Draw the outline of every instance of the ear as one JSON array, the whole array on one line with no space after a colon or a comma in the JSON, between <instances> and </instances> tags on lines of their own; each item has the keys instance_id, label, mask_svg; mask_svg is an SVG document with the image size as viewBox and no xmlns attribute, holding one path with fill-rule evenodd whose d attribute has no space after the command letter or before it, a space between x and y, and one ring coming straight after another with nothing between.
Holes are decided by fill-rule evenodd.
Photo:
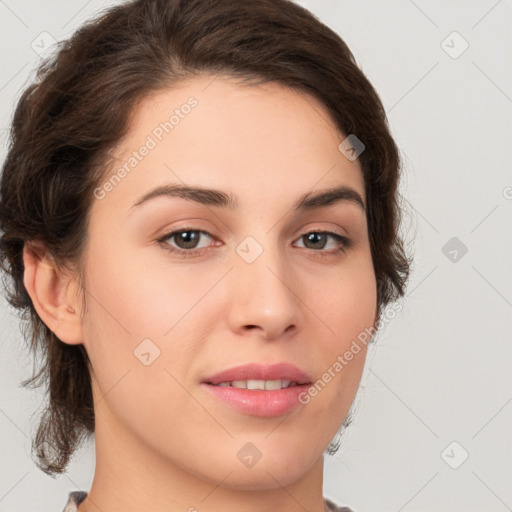
<instances>
[{"instance_id":1,"label":"ear","mask_svg":"<svg viewBox=\"0 0 512 512\"><path fill-rule=\"evenodd\" d=\"M48 257L46 249L42 243L32 241L25 244L23 251L24 272L23 281L25 287L40 318L61 341L70 344L79 344L83 342L82 329L80 318L80 305L76 292L78 288L78 282L70 275L66 275L59 270L53 260Z\"/></svg>"}]
</instances>

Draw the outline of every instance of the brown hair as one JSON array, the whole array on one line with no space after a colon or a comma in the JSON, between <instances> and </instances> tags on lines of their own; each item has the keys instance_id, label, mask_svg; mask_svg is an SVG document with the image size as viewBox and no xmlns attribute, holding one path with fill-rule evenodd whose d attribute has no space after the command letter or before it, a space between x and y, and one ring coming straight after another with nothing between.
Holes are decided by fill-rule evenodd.
<instances>
[{"instance_id":1,"label":"brown hair","mask_svg":"<svg viewBox=\"0 0 512 512\"><path fill-rule=\"evenodd\" d=\"M314 96L324 104L343 134L355 134L366 146L359 159L364 174L370 246L376 278L379 316L386 305L404 295L410 264L399 236L400 213L398 186L401 165L399 153L388 128L385 111L377 93L356 64L354 57L340 37L303 8L287 0L136 0L110 8L83 26L38 68L36 80L22 93L12 120L9 151L3 166L0 188L0 265L6 273L9 303L21 311L31 351L43 354L43 365L23 386L46 384L49 398L32 445L40 460L39 467L48 474L63 473L80 441L94 433L94 411L87 355L84 346L62 343L39 318L23 283L23 247L35 239L42 242L60 269L76 268L82 285L81 259L87 235L88 217L94 191L105 175L109 152L126 134L130 114L139 100L156 90L170 87L181 80L201 74L222 74L257 83L276 82ZM54 451L45 448L45 441Z\"/></svg>"}]
</instances>

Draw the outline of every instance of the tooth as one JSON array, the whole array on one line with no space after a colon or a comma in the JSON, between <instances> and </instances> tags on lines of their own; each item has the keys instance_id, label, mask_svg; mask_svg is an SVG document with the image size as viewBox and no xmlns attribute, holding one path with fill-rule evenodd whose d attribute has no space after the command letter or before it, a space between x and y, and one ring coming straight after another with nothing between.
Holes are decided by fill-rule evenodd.
<instances>
[{"instance_id":1,"label":"tooth","mask_svg":"<svg viewBox=\"0 0 512 512\"><path fill-rule=\"evenodd\" d=\"M242 389L259 390L278 390L297 385L295 382L288 380L282 379L268 380L264 380L251 379L247 380L239 380L228 382L221 382L216 385L222 387L233 387Z\"/></svg>"},{"instance_id":2,"label":"tooth","mask_svg":"<svg viewBox=\"0 0 512 512\"><path fill-rule=\"evenodd\" d=\"M265 381L263 380L247 380L247 389L258 390L265 390Z\"/></svg>"},{"instance_id":3,"label":"tooth","mask_svg":"<svg viewBox=\"0 0 512 512\"><path fill-rule=\"evenodd\" d=\"M282 381L279 379L275 380L269 380L265 381L265 390L277 390L282 388L280 387L284 387L284 383L287 381Z\"/></svg>"}]
</instances>

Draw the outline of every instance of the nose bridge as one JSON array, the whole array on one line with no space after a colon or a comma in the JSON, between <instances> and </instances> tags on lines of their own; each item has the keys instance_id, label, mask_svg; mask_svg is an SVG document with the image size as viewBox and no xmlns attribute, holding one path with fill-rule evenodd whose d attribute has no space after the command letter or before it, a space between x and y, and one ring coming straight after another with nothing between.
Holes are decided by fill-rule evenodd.
<instances>
[{"instance_id":1,"label":"nose bridge","mask_svg":"<svg viewBox=\"0 0 512 512\"><path fill-rule=\"evenodd\" d=\"M231 314L232 329L237 330L259 327L268 339L278 336L293 325L297 326L300 321L300 302L295 295L293 277L290 266L286 260L286 253L271 234L258 235L259 240L252 236L247 237L236 247L235 270L232 277L232 305Z\"/></svg>"}]
</instances>

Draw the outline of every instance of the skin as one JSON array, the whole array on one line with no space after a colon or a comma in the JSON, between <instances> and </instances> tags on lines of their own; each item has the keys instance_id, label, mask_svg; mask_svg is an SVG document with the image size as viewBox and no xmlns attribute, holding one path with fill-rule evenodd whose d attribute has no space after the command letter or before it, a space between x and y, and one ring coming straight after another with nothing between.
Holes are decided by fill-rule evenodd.
<instances>
[{"instance_id":1,"label":"skin","mask_svg":"<svg viewBox=\"0 0 512 512\"><path fill-rule=\"evenodd\" d=\"M84 344L90 357L96 420L96 470L88 498L79 506L79 512L161 510L238 511L243 510L322 511L323 453L346 416L358 388L366 354L365 347L309 402L278 418L260 418L238 412L204 391L198 383L205 377L239 364L289 362L308 372L315 382L349 347L359 333L375 324L377 310L376 287L364 210L347 200L298 215L290 209L302 194L341 185L355 189L366 202L360 162L347 159L337 148L345 136L338 132L323 105L314 98L274 83L244 87L229 77L196 77L143 99L134 111L128 134L112 153L116 160L106 179L146 141L149 134L192 95L199 104L105 197L93 201L84 263L87 310L83 315L76 275L57 271L41 247L25 248L25 285L41 318L64 343ZM237 210L203 205L181 198L160 197L131 209L140 196L159 185L184 183L219 189L238 197ZM176 228L206 230L194 256L182 258L164 247L186 250L177 238L160 243L155 240ZM326 246L308 244L303 236L313 230L335 232L353 241L347 250L321 258L321 254L340 246L336 239L328 237ZM250 265L234 250L249 235L263 247L263 253ZM160 355L147 367L133 353L146 337L160 349ZM263 454L251 469L240 462L236 453L249 441Z\"/></svg>"}]
</instances>

